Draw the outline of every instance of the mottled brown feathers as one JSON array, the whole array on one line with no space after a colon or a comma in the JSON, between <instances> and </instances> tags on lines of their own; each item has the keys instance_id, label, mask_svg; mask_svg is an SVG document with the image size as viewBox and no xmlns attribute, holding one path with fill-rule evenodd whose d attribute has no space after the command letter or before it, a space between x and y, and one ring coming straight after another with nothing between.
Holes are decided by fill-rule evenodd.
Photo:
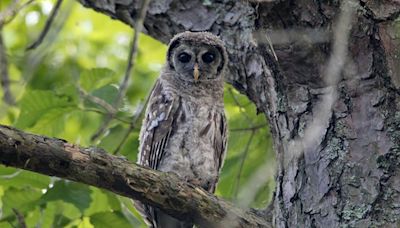
<instances>
[{"instance_id":1,"label":"mottled brown feathers","mask_svg":"<svg viewBox=\"0 0 400 228\"><path fill-rule=\"evenodd\" d=\"M206 32L185 32L175 36L171 41L168 51L168 57L167 62L151 93L140 133L140 143L138 159L139 164L158 170L166 172L173 172L183 180L200 186L210 192L214 192L225 155L227 139L227 123L224 112L223 97L223 76L227 63L227 56L223 43L218 37ZM194 225L189 221L179 221L155 208L150 207L139 202L135 202L135 205L150 227L168 228L189 227ZM211 62L204 61L203 57L204 53L215 53ZM189 61L180 61L177 56L183 53L190 55ZM193 78L193 67L198 67L200 76L199 80Z\"/></svg>"}]
</instances>

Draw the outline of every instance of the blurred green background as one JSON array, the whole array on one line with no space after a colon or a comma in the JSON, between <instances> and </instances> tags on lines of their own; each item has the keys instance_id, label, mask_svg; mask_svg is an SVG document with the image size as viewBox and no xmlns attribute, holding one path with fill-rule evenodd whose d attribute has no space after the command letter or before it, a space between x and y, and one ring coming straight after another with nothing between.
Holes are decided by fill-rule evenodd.
<instances>
[{"instance_id":1,"label":"blurred green background","mask_svg":"<svg viewBox=\"0 0 400 228\"><path fill-rule=\"evenodd\" d=\"M111 103L117 94L119 85L126 69L128 52L133 33L130 27L101 14L84 8L75 1L65 1L47 36L39 47L31 51L24 50L38 37L55 2L50 0L38 0L19 11L14 19L3 27L2 32L6 49L11 85L11 91L17 102L14 107L0 100L0 124L13 126L28 132L66 139L70 142L84 146L99 146L113 154L120 144L122 148L116 153L132 161L136 161L138 138L141 120L136 121L135 126L125 143L121 144L121 139L129 129L133 114L140 109L153 85L165 60L166 46L145 35L140 37L137 61L130 79L129 87L116 116L108 126L107 131L94 141L90 139L104 122L106 110L100 106L85 99L79 94L78 87L82 88L85 92ZM22 214L28 227L146 227L132 205L131 200L103 190L58 178L45 176L0 165L0 227L19 227L17 214ZM226 84L225 93L225 102L230 132L228 151L216 194L241 206L262 207L270 201L274 187L274 156L268 127L264 116L256 114L256 108L245 96L241 95L230 86ZM0 11L4 12L11 0L0 0ZM0 98L4 92L0 87Z\"/></svg>"}]
</instances>

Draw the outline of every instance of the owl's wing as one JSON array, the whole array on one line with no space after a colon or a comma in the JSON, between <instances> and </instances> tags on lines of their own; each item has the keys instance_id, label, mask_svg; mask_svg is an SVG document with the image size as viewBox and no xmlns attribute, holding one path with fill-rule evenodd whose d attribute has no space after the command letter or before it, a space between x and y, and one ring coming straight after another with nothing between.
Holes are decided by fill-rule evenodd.
<instances>
[{"instance_id":1,"label":"owl's wing","mask_svg":"<svg viewBox=\"0 0 400 228\"><path fill-rule=\"evenodd\" d=\"M220 171L222 167L224 160L225 155L227 148L227 122L224 112L220 114L219 125L219 130L217 131L216 132L214 145L215 147L216 158L218 159L217 165L218 171Z\"/></svg>"},{"instance_id":2,"label":"owl's wing","mask_svg":"<svg viewBox=\"0 0 400 228\"><path fill-rule=\"evenodd\" d=\"M172 126L174 122L174 116L178 108L178 101L164 91L161 82L158 80L155 85L151 94L142 127L140 141L141 139L139 158L139 164L149 167L153 169L158 169L158 166L164 154L164 150L168 141L170 135L173 128Z\"/></svg>"},{"instance_id":3,"label":"owl's wing","mask_svg":"<svg viewBox=\"0 0 400 228\"><path fill-rule=\"evenodd\" d=\"M158 80L152 90L148 104L145 117L143 121L140 138L140 146L138 158L138 164L149 167L153 169L157 169L163 157L165 148L172 131L175 117L179 106L179 100L175 99L170 95L166 94L160 81ZM144 217L147 224L151 227L155 227L156 212L154 208L145 205L138 201L135 201L135 206L139 213Z\"/></svg>"},{"instance_id":4,"label":"owl's wing","mask_svg":"<svg viewBox=\"0 0 400 228\"><path fill-rule=\"evenodd\" d=\"M214 141L213 143L215 152L215 156L216 162L215 162L217 170L220 172L224 161L227 148L227 140L228 136L227 129L227 121L224 113L221 113L214 118L215 129L213 139L214 137ZM218 183L219 175L216 178L215 183L211 183L209 187L208 191L213 193L215 190L217 183Z\"/></svg>"}]
</instances>

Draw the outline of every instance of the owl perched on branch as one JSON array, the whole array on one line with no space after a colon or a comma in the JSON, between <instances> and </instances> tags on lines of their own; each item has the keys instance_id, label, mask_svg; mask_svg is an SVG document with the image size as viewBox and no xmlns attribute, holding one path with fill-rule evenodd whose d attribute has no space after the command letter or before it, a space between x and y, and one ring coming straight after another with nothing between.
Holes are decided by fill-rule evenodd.
<instances>
[{"instance_id":1,"label":"owl perched on branch","mask_svg":"<svg viewBox=\"0 0 400 228\"><path fill-rule=\"evenodd\" d=\"M224 112L223 95L223 74L228 62L227 53L223 43L217 36L207 32L184 32L175 36L170 42L167 53L167 62L152 91L141 130L138 164L165 172L172 172L176 174L183 180L201 187L210 192L214 192L225 155L227 140L227 124ZM150 227L164 228L187 227L194 226L189 222L179 221L155 208L136 202L135 205Z\"/></svg>"}]
</instances>

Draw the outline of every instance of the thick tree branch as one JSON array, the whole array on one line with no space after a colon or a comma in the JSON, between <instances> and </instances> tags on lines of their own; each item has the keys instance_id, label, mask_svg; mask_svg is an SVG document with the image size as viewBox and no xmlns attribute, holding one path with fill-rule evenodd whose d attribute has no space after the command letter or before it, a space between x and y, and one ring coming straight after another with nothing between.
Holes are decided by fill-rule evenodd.
<instances>
[{"instance_id":1,"label":"thick tree branch","mask_svg":"<svg viewBox=\"0 0 400 228\"><path fill-rule=\"evenodd\" d=\"M113 156L98 148L82 148L59 139L45 137L26 133L0 124L0 163L6 165L36 172L51 176L56 176L106 189L120 195L135 199L159 208L171 215L184 220L193 220L196 224L206 227L271 227L265 220L249 210L237 208L230 203L220 199L197 187L180 181L178 177L169 173L164 173L142 167L132 163L121 157Z\"/></svg>"}]
</instances>

